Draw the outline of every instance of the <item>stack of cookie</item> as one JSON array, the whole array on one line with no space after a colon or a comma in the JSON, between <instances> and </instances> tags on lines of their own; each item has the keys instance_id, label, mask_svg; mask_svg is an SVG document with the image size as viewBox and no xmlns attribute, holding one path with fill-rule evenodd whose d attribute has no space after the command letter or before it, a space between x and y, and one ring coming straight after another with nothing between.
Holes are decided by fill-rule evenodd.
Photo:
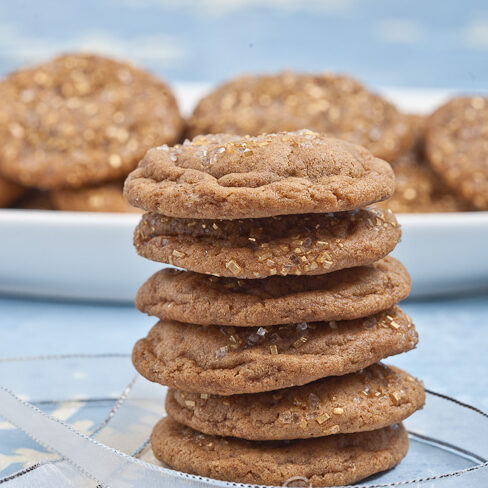
<instances>
[{"instance_id":1,"label":"stack of cookie","mask_svg":"<svg viewBox=\"0 0 488 488\"><path fill-rule=\"evenodd\" d=\"M150 150L126 182L125 194L130 203L146 211L133 237L139 255L188 270L164 269L151 277L139 290L136 301L138 309L160 319L147 336L135 345L132 359L138 371L148 379L170 387L166 399L167 416L156 425L150 440L156 457L176 470L229 481L276 485L297 481L316 486L345 485L396 465L407 454L408 438L401 421L425 403L423 386L405 372L379 363L382 359L415 348L418 336L411 321L396 304L410 293L409 274L399 262L389 256L402 234L392 212L364 207L390 197L396 187L391 166L359 146L305 130L248 137L225 135L200 136L174 147L163 146Z\"/></svg>"}]
</instances>

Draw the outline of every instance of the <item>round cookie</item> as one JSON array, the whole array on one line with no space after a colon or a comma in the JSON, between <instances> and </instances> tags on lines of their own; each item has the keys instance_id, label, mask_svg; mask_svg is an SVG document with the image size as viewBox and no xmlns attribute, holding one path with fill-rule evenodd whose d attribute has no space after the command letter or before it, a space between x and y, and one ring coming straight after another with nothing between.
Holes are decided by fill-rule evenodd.
<instances>
[{"instance_id":1,"label":"round cookie","mask_svg":"<svg viewBox=\"0 0 488 488\"><path fill-rule=\"evenodd\" d=\"M408 118L397 110L393 105L377 95L371 93L362 85L351 77L329 74L320 74L316 75L292 73L282 73L277 75L245 76L230 81L219 87L200 101L188 123L190 136L211 133L228 133L240 135L257 135L263 133L298 130L306 128L331 135L365 147L378 157L389 161L395 158L408 146L412 133Z\"/></svg>"},{"instance_id":2,"label":"round cookie","mask_svg":"<svg viewBox=\"0 0 488 488\"><path fill-rule=\"evenodd\" d=\"M419 154L409 153L391 164L396 176L397 186L395 194L389 199L375 205L380 208L389 209L396 213L454 212L469 211L471 206L447 187L439 177Z\"/></svg>"},{"instance_id":3,"label":"round cookie","mask_svg":"<svg viewBox=\"0 0 488 488\"><path fill-rule=\"evenodd\" d=\"M51 192L51 197L56 209L67 211L98 212L139 213L141 211L129 205L123 197L123 182L112 182L110 183L88 187L84 187L77 189L65 189L55 190Z\"/></svg>"},{"instance_id":4,"label":"round cookie","mask_svg":"<svg viewBox=\"0 0 488 488\"><path fill-rule=\"evenodd\" d=\"M393 214L387 210L363 210L326 214L289 215L258 219L210 220L177 219L150 213L144 215L134 234L134 244L138 253L145 258L174 265L196 272L243 279L264 278L273 275L316 275L372 263L385 256L393 250L401 236L401 230Z\"/></svg>"},{"instance_id":5,"label":"round cookie","mask_svg":"<svg viewBox=\"0 0 488 488\"><path fill-rule=\"evenodd\" d=\"M0 141L2 148L0 167L5 176L24 185L46 189L83 186L126 176L137 164L148 148L163 143L174 144L178 139L184 125L174 97L166 84L147 73L128 64L93 55L73 54L58 57L44 64L12 73L0 83L0 98L3 102L0 117Z\"/></svg>"},{"instance_id":6,"label":"round cookie","mask_svg":"<svg viewBox=\"0 0 488 488\"><path fill-rule=\"evenodd\" d=\"M228 436L252 440L280 440L319 437L326 435L376 430L402 421L425 404L425 392L422 384L402 370L378 363L359 372L337 377L326 378L307 385L271 392L221 397L207 394L190 393L169 389L166 398L166 413L178 422L208 435Z\"/></svg>"},{"instance_id":7,"label":"round cookie","mask_svg":"<svg viewBox=\"0 0 488 488\"><path fill-rule=\"evenodd\" d=\"M239 483L280 486L298 477L307 482L307 486L339 486L356 482L378 472L389 469L398 464L408 451L408 435L402 424L396 424L376 431L337 435L305 440L285 441L252 442L234 438L223 438L202 434L180 424L167 417L159 421L153 430L150 440L154 455L162 462L177 470L206 477Z\"/></svg>"},{"instance_id":8,"label":"round cookie","mask_svg":"<svg viewBox=\"0 0 488 488\"><path fill-rule=\"evenodd\" d=\"M371 265L342 270L322 275L308 276L275 276L259 280L239 280L231 278L221 278L190 272L171 269L164 269L154 274L138 291L135 302L140 311L161 318L202 325L225 325L242 327L297 323L309 321L349 320L375 314L392 306L408 296L410 289L410 277L401 263L392 257L387 257Z\"/></svg>"},{"instance_id":9,"label":"round cookie","mask_svg":"<svg viewBox=\"0 0 488 488\"><path fill-rule=\"evenodd\" d=\"M137 370L148 379L183 391L223 395L262 392L306 384L321 378L347 374L371 365L385 358L414 348L419 338L410 320L397 306L373 316L350 321L336 322L303 323L268 327L244 328L201 326L171 321L160 321L152 328L147 337L138 341L133 350L132 359Z\"/></svg>"},{"instance_id":10,"label":"round cookie","mask_svg":"<svg viewBox=\"0 0 488 488\"><path fill-rule=\"evenodd\" d=\"M0 208L9 206L22 196L26 189L12 182L0 177Z\"/></svg>"},{"instance_id":11,"label":"round cookie","mask_svg":"<svg viewBox=\"0 0 488 488\"><path fill-rule=\"evenodd\" d=\"M434 169L444 180L451 189L459 194L478 208L484 210L488 210L488 98L479 96L473 97L462 97L452 99L435 111L428 120L426 138L426 152L429 160Z\"/></svg>"},{"instance_id":12,"label":"round cookie","mask_svg":"<svg viewBox=\"0 0 488 488\"><path fill-rule=\"evenodd\" d=\"M356 209L385 199L393 194L395 186L393 171L388 163L373 156L368 150L350 143L306 130L295 132L239 137L224 134L201 136L171 148L165 145L149 150L137 169L130 174L125 184L125 196L133 206L172 217L203 219L229 219L269 217L278 215L334 212Z\"/></svg>"},{"instance_id":13,"label":"round cookie","mask_svg":"<svg viewBox=\"0 0 488 488\"><path fill-rule=\"evenodd\" d=\"M391 162L396 178L396 189L394 195L389 199L375 205L380 208L389 209L396 213L454 212L471 210L471 206L459 196L452 192L433 170L425 158L424 149L425 117L411 116L413 123L417 127L415 140L410 150Z\"/></svg>"}]
</instances>

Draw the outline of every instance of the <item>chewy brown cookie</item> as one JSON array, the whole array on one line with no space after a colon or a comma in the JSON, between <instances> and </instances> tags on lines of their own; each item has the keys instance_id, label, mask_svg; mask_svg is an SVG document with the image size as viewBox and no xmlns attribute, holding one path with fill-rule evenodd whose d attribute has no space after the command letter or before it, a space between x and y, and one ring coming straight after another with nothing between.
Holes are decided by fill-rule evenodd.
<instances>
[{"instance_id":1,"label":"chewy brown cookie","mask_svg":"<svg viewBox=\"0 0 488 488\"><path fill-rule=\"evenodd\" d=\"M63 187L76 187L123 177L135 167L148 148L161 143L173 144L179 139L183 124L174 96L164 82L128 64L92 55L75 54L61 56L42 65L12 73L0 83L0 98L2 102L0 117L0 167L5 176L25 185L47 189Z\"/></svg>"},{"instance_id":2,"label":"chewy brown cookie","mask_svg":"<svg viewBox=\"0 0 488 488\"><path fill-rule=\"evenodd\" d=\"M156 457L162 462L179 471L232 482L282 486L291 479L305 481L307 486L340 486L358 481L375 473L392 468L406 455L408 448L408 436L404 426L398 424L375 431L349 434L341 434L313 439L276 442L253 442L232 438L223 438L201 434L166 417L157 423L151 435L151 446Z\"/></svg>"},{"instance_id":3,"label":"chewy brown cookie","mask_svg":"<svg viewBox=\"0 0 488 488\"><path fill-rule=\"evenodd\" d=\"M376 209L344 212L336 214L313 214L280 216L260 219L212 220L177 219L152 213L145 214L135 232L134 243L138 253L144 257L202 273L239 278L263 278L273 275L315 275L372 263L390 253L400 239L401 231L392 212Z\"/></svg>"},{"instance_id":4,"label":"chewy brown cookie","mask_svg":"<svg viewBox=\"0 0 488 488\"><path fill-rule=\"evenodd\" d=\"M378 203L377 206L384 209L390 209L396 213L452 212L469 211L471 206L447 187L439 177L423 159L418 154L410 153L391 164L396 174L397 187L395 193L391 198L383 202Z\"/></svg>"},{"instance_id":5,"label":"chewy brown cookie","mask_svg":"<svg viewBox=\"0 0 488 488\"><path fill-rule=\"evenodd\" d=\"M22 196L26 189L12 182L0 177L0 208L8 206L13 203Z\"/></svg>"},{"instance_id":6,"label":"chewy brown cookie","mask_svg":"<svg viewBox=\"0 0 488 488\"><path fill-rule=\"evenodd\" d=\"M318 437L333 434L376 430L400 422L422 407L425 402L425 392L421 383L402 370L378 363L359 372L337 377L326 378L303 386L269 392L225 397L205 394L191 393L170 389L166 397L166 412L176 421L206 434L235 437L252 440L279 440Z\"/></svg>"},{"instance_id":7,"label":"chewy brown cookie","mask_svg":"<svg viewBox=\"0 0 488 488\"><path fill-rule=\"evenodd\" d=\"M137 370L148 379L184 391L224 395L261 392L305 384L324 377L341 375L357 371L382 359L414 348L418 339L416 331L410 320L397 306L368 318L337 322L304 323L267 327L244 328L201 326L169 321L160 321L152 328L147 337L138 341L133 350L133 362Z\"/></svg>"},{"instance_id":8,"label":"chewy brown cookie","mask_svg":"<svg viewBox=\"0 0 488 488\"><path fill-rule=\"evenodd\" d=\"M171 217L203 219L230 219L268 217L277 215L334 212L359 208L387 198L393 194L395 186L393 172L389 164L373 156L368 150L350 143L305 130L291 133L266 134L255 137L241 137L221 134L202 136L173 147L163 146L149 150L138 168L130 174L125 184L125 195L131 205Z\"/></svg>"},{"instance_id":9,"label":"chewy brown cookie","mask_svg":"<svg viewBox=\"0 0 488 488\"><path fill-rule=\"evenodd\" d=\"M49 192L34 189L30 189L25 196L16 203L15 208L30 210L55 210L54 205L53 207L51 196Z\"/></svg>"},{"instance_id":10,"label":"chewy brown cookie","mask_svg":"<svg viewBox=\"0 0 488 488\"><path fill-rule=\"evenodd\" d=\"M200 101L189 121L189 132L191 136L210 133L228 133L242 135L257 135L263 133L298 130L306 128L331 135L366 147L378 157L388 160L394 159L408 146L411 136L411 129L408 118L399 112L394 106L378 96L369 92L364 86L350 77L328 74L316 75L283 73L278 75L264 76L246 76L235 79L219 87Z\"/></svg>"},{"instance_id":11,"label":"chewy brown cookie","mask_svg":"<svg viewBox=\"0 0 488 488\"><path fill-rule=\"evenodd\" d=\"M387 257L371 265L342 270L322 275L308 276L275 276L260 280L239 280L231 278L221 278L190 272L171 269L164 269L156 273L140 288L136 297L136 306L141 311L159 318L203 325L260 326L303 322L308 321L348 320L372 315L390 307L407 297L410 290L410 279L408 273L401 263L392 257Z\"/></svg>"},{"instance_id":12,"label":"chewy brown cookie","mask_svg":"<svg viewBox=\"0 0 488 488\"><path fill-rule=\"evenodd\" d=\"M434 169L444 180L450 188L480 209L488 209L488 97L475 96L477 97L462 97L452 99L435 111L427 121L426 148L427 156Z\"/></svg>"},{"instance_id":13,"label":"chewy brown cookie","mask_svg":"<svg viewBox=\"0 0 488 488\"><path fill-rule=\"evenodd\" d=\"M425 118L418 116L411 116L417 129L414 143L409 151L391 162L396 178L396 189L394 194L391 198L376 205L378 207L391 210L396 213L456 212L470 210L471 206L463 199L452 191L433 170L425 157L424 150Z\"/></svg>"},{"instance_id":14,"label":"chewy brown cookie","mask_svg":"<svg viewBox=\"0 0 488 488\"><path fill-rule=\"evenodd\" d=\"M128 204L123 196L123 182L113 182L100 185L75 189L64 189L56 190L51 193L51 197L56 209L67 211L97 212L138 213L141 211L133 207Z\"/></svg>"}]
</instances>

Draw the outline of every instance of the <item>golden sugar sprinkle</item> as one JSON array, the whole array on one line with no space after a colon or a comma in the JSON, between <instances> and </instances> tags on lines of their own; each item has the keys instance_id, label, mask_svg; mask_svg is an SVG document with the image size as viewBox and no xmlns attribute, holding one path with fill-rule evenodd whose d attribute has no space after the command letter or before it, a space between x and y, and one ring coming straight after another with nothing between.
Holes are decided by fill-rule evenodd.
<instances>
[{"instance_id":1,"label":"golden sugar sprinkle","mask_svg":"<svg viewBox=\"0 0 488 488\"><path fill-rule=\"evenodd\" d=\"M316 418L317 423L321 425L322 424L329 419L330 419L330 415L325 412L321 414Z\"/></svg>"}]
</instances>

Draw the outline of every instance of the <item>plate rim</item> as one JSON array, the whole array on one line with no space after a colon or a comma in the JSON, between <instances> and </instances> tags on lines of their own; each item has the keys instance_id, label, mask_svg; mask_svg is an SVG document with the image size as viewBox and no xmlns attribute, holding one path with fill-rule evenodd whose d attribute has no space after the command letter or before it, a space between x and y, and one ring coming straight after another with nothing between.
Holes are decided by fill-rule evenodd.
<instances>
[{"instance_id":1,"label":"plate rim","mask_svg":"<svg viewBox=\"0 0 488 488\"><path fill-rule=\"evenodd\" d=\"M7 209L0 209L0 224L7 223L11 224L32 222L39 223L76 225L97 225L102 224L107 225L136 224L143 214L135 213L86 212L47 210L30 210L9 208ZM488 224L488 211L471 211L467 212L404 213L395 213L401 224L443 224L448 223L457 226L471 224Z\"/></svg>"}]
</instances>

